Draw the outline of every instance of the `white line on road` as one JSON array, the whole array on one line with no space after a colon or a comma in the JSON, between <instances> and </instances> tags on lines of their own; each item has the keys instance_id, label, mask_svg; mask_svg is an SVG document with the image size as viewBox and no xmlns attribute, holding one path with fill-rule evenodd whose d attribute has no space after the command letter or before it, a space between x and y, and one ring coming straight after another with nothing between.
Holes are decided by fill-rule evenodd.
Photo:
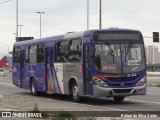
<instances>
[{"instance_id":1,"label":"white line on road","mask_svg":"<svg viewBox=\"0 0 160 120\"><path fill-rule=\"evenodd\" d=\"M120 109L112 108L99 106L91 105L84 104L78 103L73 103L73 101L70 102L57 100L53 99L55 100L51 99L46 99L47 100L54 102L52 101L56 102L54 101L59 102L63 102L76 105L81 105L93 107L97 108L101 108L108 109L112 111L112 110L119 111L126 111L128 110ZM27 98L30 97L28 98L33 98L33 96L23 96ZM22 96L22 95L15 95L13 96L21 97L22 97ZM9 94L3 93L4 96L4 94L7 95L11 95ZM43 98L45 99L45 97Z\"/></svg>"},{"instance_id":2,"label":"white line on road","mask_svg":"<svg viewBox=\"0 0 160 120\"><path fill-rule=\"evenodd\" d=\"M13 78L11 77L0 77L0 79L11 80Z\"/></svg>"},{"instance_id":3,"label":"white line on road","mask_svg":"<svg viewBox=\"0 0 160 120\"><path fill-rule=\"evenodd\" d=\"M147 103L156 104L160 105L160 102L156 102L146 101L137 100L129 99L124 99L126 100L136 102Z\"/></svg>"},{"instance_id":4,"label":"white line on road","mask_svg":"<svg viewBox=\"0 0 160 120\"><path fill-rule=\"evenodd\" d=\"M0 109L2 111L19 111L17 110L12 109L0 108Z\"/></svg>"},{"instance_id":5,"label":"white line on road","mask_svg":"<svg viewBox=\"0 0 160 120\"><path fill-rule=\"evenodd\" d=\"M89 105L85 104L81 104L81 105L90 106L92 107L99 108L103 108L112 110L121 111L126 111L128 110L121 109L111 108L99 106ZM136 102L145 103L156 104L160 105L160 102L144 101L131 99L124 99L126 100ZM15 86L12 84L0 83L0 85ZM80 105L80 104L81 103L79 103L65 102L71 104L76 104ZM51 101L55 101L62 102L58 100L57 100L47 99ZM1 107L0 109L1 111ZM16 96L17 96L17 95L16 94ZM1 97L1 96L0 95L0 97ZM28 97L28 96L27 95L27 97ZM64 102L64 101L63 100L63 102Z\"/></svg>"},{"instance_id":6,"label":"white line on road","mask_svg":"<svg viewBox=\"0 0 160 120\"><path fill-rule=\"evenodd\" d=\"M111 110L120 111L127 111L129 110L120 109L112 108L99 106L90 105L78 103L69 102L65 102L65 103L67 103L77 105L81 105L93 107L98 108L102 108ZM63 102L65 101L62 101L49 99L48 100L52 101L56 102L55 101L59 102Z\"/></svg>"},{"instance_id":7,"label":"white line on road","mask_svg":"<svg viewBox=\"0 0 160 120\"><path fill-rule=\"evenodd\" d=\"M3 98L3 95L0 94L0 98Z\"/></svg>"},{"instance_id":8,"label":"white line on road","mask_svg":"<svg viewBox=\"0 0 160 120\"><path fill-rule=\"evenodd\" d=\"M4 85L11 86L15 86L12 84L0 83L0 85Z\"/></svg>"}]
</instances>

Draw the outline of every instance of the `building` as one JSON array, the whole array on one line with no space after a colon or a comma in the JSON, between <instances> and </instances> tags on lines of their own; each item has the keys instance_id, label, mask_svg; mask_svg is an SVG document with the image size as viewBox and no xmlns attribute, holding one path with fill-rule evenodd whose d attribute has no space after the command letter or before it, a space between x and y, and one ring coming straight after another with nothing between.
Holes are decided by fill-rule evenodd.
<instances>
[{"instance_id":1,"label":"building","mask_svg":"<svg viewBox=\"0 0 160 120\"><path fill-rule=\"evenodd\" d=\"M151 45L153 46L149 46L145 48L146 50L146 56L147 64L156 64L160 63L159 56L159 51L158 47Z\"/></svg>"},{"instance_id":2,"label":"building","mask_svg":"<svg viewBox=\"0 0 160 120\"><path fill-rule=\"evenodd\" d=\"M159 62L160 65L160 52L158 52Z\"/></svg>"}]
</instances>

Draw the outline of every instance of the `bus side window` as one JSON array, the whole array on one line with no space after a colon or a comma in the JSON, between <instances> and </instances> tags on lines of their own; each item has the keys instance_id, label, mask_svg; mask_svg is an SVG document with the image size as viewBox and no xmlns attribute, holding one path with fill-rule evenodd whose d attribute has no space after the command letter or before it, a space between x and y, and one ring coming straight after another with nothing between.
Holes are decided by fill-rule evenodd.
<instances>
[{"instance_id":1,"label":"bus side window","mask_svg":"<svg viewBox=\"0 0 160 120\"><path fill-rule=\"evenodd\" d=\"M20 48L14 48L13 53L13 63L20 63Z\"/></svg>"},{"instance_id":2,"label":"bus side window","mask_svg":"<svg viewBox=\"0 0 160 120\"><path fill-rule=\"evenodd\" d=\"M30 47L26 46L26 58L25 56L26 60L25 59L26 63L29 63L29 48Z\"/></svg>"},{"instance_id":3,"label":"bus side window","mask_svg":"<svg viewBox=\"0 0 160 120\"><path fill-rule=\"evenodd\" d=\"M41 63L44 62L44 45L43 44L39 44L38 46L37 44L37 63Z\"/></svg>"},{"instance_id":4,"label":"bus side window","mask_svg":"<svg viewBox=\"0 0 160 120\"><path fill-rule=\"evenodd\" d=\"M80 62L81 60L81 51L82 47L81 49L82 45L81 39L73 39L75 40L71 40L69 50L69 62Z\"/></svg>"},{"instance_id":5,"label":"bus side window","mask_svg":"<svg viewBox=\"0 0 160 120\"><path fill-rule=\"evenodd\" d=\"M68 62L68 41L60 41L62 42L58 42L56 45L56 62Z\"/></svg>"},{"instance_id":6,"label":"bus side window","mask_svg":"<svg viewBox=\"0 0 160 120\"><path fill-rule=\"evenodd\" d=\"M29 46L29 62L32 63L36 63L37 61L37 45L31 45L33 46Z\"/></svg>"}]
</instances>

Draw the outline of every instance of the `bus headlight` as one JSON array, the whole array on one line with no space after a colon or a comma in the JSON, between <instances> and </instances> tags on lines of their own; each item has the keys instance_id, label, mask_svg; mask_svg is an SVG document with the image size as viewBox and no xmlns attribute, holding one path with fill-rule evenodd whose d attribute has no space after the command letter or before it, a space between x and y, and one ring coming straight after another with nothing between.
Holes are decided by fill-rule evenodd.
<instances>
[{"instance_id":1,"label":"bus headlight","mask_svg":"<svg viewBox=\"0 0 160 120\"><path fill-rule=\"evenodd\" d=\"M96 77L94 77L93 80L95 80L96 83L101 87L108 87L108 85L102 80Z\"/></svg>"},{"instance_id":2,"label":"bus headlight","mask_svg":"<svg viewBox=\"0 0 160 120\"><path fill-rule=\"evenodd\" d=\"M142 86L146 83L147 79L146 81L146 76L144 76L141 80L137 82L136 86Z\"/></svg>"}]
</instances>

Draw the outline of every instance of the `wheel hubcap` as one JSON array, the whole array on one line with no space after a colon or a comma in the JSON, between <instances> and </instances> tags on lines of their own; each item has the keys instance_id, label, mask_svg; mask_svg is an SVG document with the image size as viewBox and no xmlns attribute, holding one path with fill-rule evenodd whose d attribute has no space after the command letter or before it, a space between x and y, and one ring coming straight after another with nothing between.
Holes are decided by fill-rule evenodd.
<instances>
[{"instance_id":1,"label":"wheel hubcap","mask_svg":"<svg viewBox=\"0 0 160 120\"><path fill-rule=\"evenodd\" d=\"M78 98L79 90L78 91L78 86L74 86L73 90L73 94L74 98Z\"/></svg>"},{"instance_id":2,"label":"wheel hubcap","mask_svg":"<svg viewBox=\"0 0 160 120\"><path fill-rule=\"evenodd\" d=\"M34 93L35 92L34 83L32 81L32 93Z\"/></svg>"}]
</instances>

